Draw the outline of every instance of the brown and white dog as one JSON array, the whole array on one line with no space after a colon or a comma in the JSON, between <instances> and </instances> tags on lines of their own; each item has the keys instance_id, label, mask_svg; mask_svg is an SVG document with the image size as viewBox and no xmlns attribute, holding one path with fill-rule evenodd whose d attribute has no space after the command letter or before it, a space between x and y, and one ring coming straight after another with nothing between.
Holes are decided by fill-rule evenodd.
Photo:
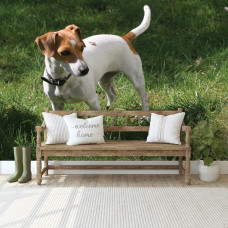
<instances>
[{"instance_id":1,"label":"brown and white dog","mask_svg":"<svg viewBox=\"0 0 228 228\"><path fill-rule=\"evenodd\" d=\"M74 103L84 101L93 110L100 110L100 106L98 96L96 93L96 85L99 84L106 94L108 99L107 106L110 107L116 95L115 91L112 85L113 77L119 72L123 72L126 74L141 97L143 110L148 110L148 97L145 88L145 83L141 60L138 54L132 46L132 40L145 31L149 27L151 14L149 6L144 6L144 18L141 24L123 37L112 35L95 35L82 40L81 29L74 25L68 25L65 29L55 32L49 32L39 37L35 40L39 48L45 56L45 68L43 78L43 85L44 91L51 101L53 110L64 110L64 103Z\"/></svg>"}]
</instances>

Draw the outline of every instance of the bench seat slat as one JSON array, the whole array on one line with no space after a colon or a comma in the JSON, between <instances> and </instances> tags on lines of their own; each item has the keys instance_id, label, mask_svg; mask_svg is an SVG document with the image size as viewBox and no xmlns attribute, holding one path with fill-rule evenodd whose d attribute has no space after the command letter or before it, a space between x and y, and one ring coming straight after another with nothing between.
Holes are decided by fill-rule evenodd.
<instances>
[{"instance_id":1,"label":"bench seat slat","mask_svg":"<svg viewBox=\"0 0 228 228\"><path fill-rule=\"evenodd\" d=\"M186 146L185 144L179 145L170 144L158 143L148 143L147 144L145 140L116 140L114 141L108 141L107 140L105 144L92 144L82 145L68 146L65 144L58 144L46 145L44 141L43 143L42 141L40 149L46 151L51 150L60 151L64 150L65 151L117 151L125 150L132 151L151 151L149 150L158 151L184 151L186 150Z\"/></svg>"},{"instance_id":2,"label":"bench seat slat","mask_svg":"<svg viewBox=\"0 0 228 228\"><path fill-rule=\"evenodd\" d=\"M96 150L73 150L75 151L69 150L61 150L63 151L57 150L44 150L46 151L41 151L41 155L44 156L54 156L69 157L67 156L76 157L82 156L87 157L91 157L91 156L95 157L98 156L102 157L103 156L107 157L118 156L125 157L132 156L130 157L150 156L167 156L165 157L172 156L185 156L186 151L158 151L134 150L136 151L130 150L106 150L108 151L100 150L102 151Z\"/></svg>"}]
</instances>

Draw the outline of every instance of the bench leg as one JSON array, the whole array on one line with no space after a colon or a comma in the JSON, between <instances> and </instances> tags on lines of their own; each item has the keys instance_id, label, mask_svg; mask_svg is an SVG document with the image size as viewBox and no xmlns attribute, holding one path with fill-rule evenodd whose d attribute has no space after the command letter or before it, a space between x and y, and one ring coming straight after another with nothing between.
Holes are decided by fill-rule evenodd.
<instances>
[{"instance_id":1,"label":"bench leg","mask_svg":"<svg viewBox=\"0 0 228 228\"><path fill-rule=\"evenodd\" d=\"M186 152L186 160L185 175L185 182L188 186L189 185L191 181L190 170L190 162L191 152L192 151L188 150Z\"/></svg>"},{"instance_id":2,"label":"bench leg","mask_svg":"<svg viewBox=\"0 0 228 228\"><path fill-rule=\"evenodd\" d=\"M182 171L183 165L183 158L181 155L179 158L179 177L181 177L183 173Z\"/></svg>"},{"instance_id":3,"label":"bench leg","mask_svg":"<svg viewBox=\"0 0 228 228\"><path fill-rule=\"evenodd\" d=\"M42 168L41 165L41 151L37 151L37 169L36 180L38 185L40 185L42 181L41 168Z\"/></svg>"},{"instance_id":4,"label":"bench leg","mask_svg":"<svg viewBox=\"0 0 228 228\"><path fill-rule=\"evenodd\" d=\"M48 167L48 156L44 156L44 168L47 167ZM47 171L44 172L44 176L48 176L48 168Z\"/></svg>"}]
</instances>

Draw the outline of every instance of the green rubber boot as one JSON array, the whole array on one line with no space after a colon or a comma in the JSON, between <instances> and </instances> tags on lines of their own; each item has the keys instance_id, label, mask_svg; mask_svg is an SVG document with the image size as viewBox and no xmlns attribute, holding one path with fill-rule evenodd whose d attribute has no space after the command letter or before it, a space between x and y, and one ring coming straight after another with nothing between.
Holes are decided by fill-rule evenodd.
<instances>
[{"instance_id":1,"label":"green rubber boot","mask_svg":"<svg viewBox=\"0 0 228 228\"><path fill-rule=\"evenodd\" d=\"M22 155L22 147L14 147L14 152L15 168L15 172L6 180L9 182L14 182L18 181L18 180L21 176L23 172Z\"/></svg>"},{"instance_id":2,"label":"green rubber boot","mask_svg":"<svg viewBox=\"0 0 228 228\"><path fill-rule=\"evenodd\" d=\"M19 183L25 183L29 181L29 179L30 181L32 176L31 171L31 147L29 146L27 147L22 147L23 166L23 171L22 175L18 180Z\"/></svg>"}]
</instances>

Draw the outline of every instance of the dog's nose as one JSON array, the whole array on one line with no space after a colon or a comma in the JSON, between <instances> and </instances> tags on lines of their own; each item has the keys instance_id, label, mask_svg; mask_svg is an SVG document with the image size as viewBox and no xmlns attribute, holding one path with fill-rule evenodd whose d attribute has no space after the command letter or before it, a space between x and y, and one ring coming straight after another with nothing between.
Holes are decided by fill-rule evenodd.
<instances>
[{"instance_id":1,"label":"dog's nose","mask_svg":"<svg viewBox=\"0 0 228 228\"><path fill-rule=\"evenodd\" d=\"M87 66L86 68L80 69L80 73L82 77L83 76L85 75L89 72L89 68Z\"/></svg>"}]
</instances>

